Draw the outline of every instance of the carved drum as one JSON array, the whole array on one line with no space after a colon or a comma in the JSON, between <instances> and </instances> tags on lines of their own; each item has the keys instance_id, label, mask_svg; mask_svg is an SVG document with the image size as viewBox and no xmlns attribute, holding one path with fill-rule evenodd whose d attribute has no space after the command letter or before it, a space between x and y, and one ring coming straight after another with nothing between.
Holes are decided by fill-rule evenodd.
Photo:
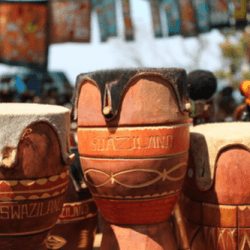
<instances>
[{"instance_id":1,"label":"carved drum","mask_svg":"<svg viewBox=\"0 0 250 250\"><path fill-rule=\"evenodd\" d=\"M43 249L47 249L44 244L47 235L50 229L55 225L62 208L68 183L68 166L72 161L74 155L71 155L69 144L69 123L70 111L63 107L48 105L26 104L13 104L1 103L0 108L0 195L0 221L2 226L0 228L0 249L26 250Z\"/></svg>"},{"instance_id":2,"label":"carved drum","mask_svg":"<svg viewBox=\"0 0 250 250\"><path fill-rule=\"evenodd\" d=\"M70 166L70 171L69 186L67 191L66 200L63 206L63 208L56 225L53 229L47 241L47 245L48 249L73 250L81 249L84 250L92 250L98 221L97 209L96 205L93 200L92 196L85 183L83 175L80 164L79 156L78 151L76 146L70 149L76 156L75 160ZM71 136L71 146L76 144L73 136Z\"/></svg>"},{"instance_id":3,"label":"carved drum","mask_svg":"<svg viewBox=\"0 0 250 250\"><path fill-rule=\"evenodd\" d=\"M249 183L250 173L250 138L248 134L250 123L234 122L236 123L220 123L201 125L191 128L191 142L187 174L183 188L183 194L180 203L184 217L184 229L186 232L188 244L190 248L181 248L179 249L206 250L245 250L250 248L250 187Z\"/></svg>"},{"instance_id":4,"label":"carved drum","mask_svg":"<svg viewBox=\"0 0 250 250\"><path fill-rule=\"evenodd\" d=\"M186 83L186 72L181 69L147 69L143 70L135 69L133 70L123 70L103 71L78 76L77 83L77 91L75 99L75 114L78 121L78 144L81 163L85 178L95 201L101 212L106 222L104 226L103 239L101 249L119 249L128 249L132 246L141 249L165 249L165 235L158 236L159 227L153 224L167 222L178 197L185 175L188 156L189 138L188 112L184 112L187 98ZM168 231L172 231L165 224L160 227ZM126 242L118 242L122 239L126 239ZM172 249L176 249L173 244Z\"/></svg>"}]
</instances>

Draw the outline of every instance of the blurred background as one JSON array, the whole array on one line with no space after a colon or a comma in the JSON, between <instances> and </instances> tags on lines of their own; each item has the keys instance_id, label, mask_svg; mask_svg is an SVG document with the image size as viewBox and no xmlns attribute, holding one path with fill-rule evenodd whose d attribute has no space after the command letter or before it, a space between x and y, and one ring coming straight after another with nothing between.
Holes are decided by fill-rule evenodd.
<instances>
[{"instance_id":1,"label":"blurred background","mask_svg":"<svg viewBox=\"0 0 250 250\"><path fill-rule=\"evenodd\" d=\"M35 0L2 0L0 4L0 46L0 101L5 102L16 101L58 104L70 107L70 102L77 75L81 73L99 70L122 68L147 67L176 67L186 69L187 73L197 69L209 70L216 75L218 82L216 95L217 107L227 109L225 118L232 115L234 108L245 101L238 89L239 84L244 80L250 80L250 33L249 29L250 0L181 0L177 1L163 0Z\"/></svg>"}]
</instances>

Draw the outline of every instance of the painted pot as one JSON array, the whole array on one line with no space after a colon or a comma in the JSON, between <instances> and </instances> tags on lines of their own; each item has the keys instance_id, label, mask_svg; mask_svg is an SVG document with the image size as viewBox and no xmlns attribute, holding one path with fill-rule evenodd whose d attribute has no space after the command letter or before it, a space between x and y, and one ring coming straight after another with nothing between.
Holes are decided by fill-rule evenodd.
<instances>
[{"instance_id":1,"label":"painted pot","mask_svg":"<svg viewBox=\"0 0 250 250\"><path fill-rule=\"evenodd\" d=\"M44 242L48 233L55 224L61 212L68 183L68 167L75 156L70 152L68 139L69 133L69 117L70 113L68 109L59 106L28 104L9 104L5 103L0 105L0 170L0 220L3 226L0 229L0 249L18 249L23 250L46 249Z\"/></svg>"},{"instance_id":2,"label":"painted pot","mask_svg":"<svg viewBox=\"0 0 250 250\"><path fill-rule=\"evenodd\" d=\"M79 157L77 148L74 147L70 149L76 156L75 160L70 166L70 171L69 186L67 192L66 199L61 213L59 217L56 225L53 229L50 236L48 237L47 244L48 249L55 249L68 250L77 249L88 250L92 250L93 248L94 239L97 228L98 220L97 208L91 194L86 185L80 165ZM70 142L74 142L73 145L77 144L76 143L73 136Z\"/></svg>"},{"instance_id":3,"label":"painted pot","mask_svg":"<svg viewBox=\"0 0 250 250\"><path fill-rule=\"evenodd\" d=\"M178 198L184 179L188 157L189 139L188 111L185 111L187 97L185 84L186 74L184 70L178 69L133 69L129 70L119 70L103 71L79 75L77 81L77 90L75 98L75 116L78 121L78 145L81 163L86 181L96 203L107 223L138 225L154 224L167 221Z\"/></svg>"},{"instance_id":4,"label":"painted pot","mask_svg":"<svg viewBox=\"0 0 250 250\"><path fill-rule=\"evenodd\" d=\"M250 139L246 132L250 128L250 123L233 122L235 123L220 123L201 125L191 128L191 142L188 166L188 173L183 186L183 194L180 200L180 204L184 217L184 227L187 234L187 240L191 250L201 249L210 250L225 250L248 249L250 246L250 225L249 221L250 215L249 211L250 201L250 189L248 184L250 173L249 169L250 159Z\"/></svg>"}]
</instances>

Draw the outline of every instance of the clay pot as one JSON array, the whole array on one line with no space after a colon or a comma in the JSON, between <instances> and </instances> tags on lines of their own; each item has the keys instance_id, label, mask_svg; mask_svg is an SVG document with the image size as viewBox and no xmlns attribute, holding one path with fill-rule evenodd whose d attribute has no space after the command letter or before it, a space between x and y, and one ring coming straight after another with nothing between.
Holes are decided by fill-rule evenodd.
<instances>
[{"instance_id":1,"label":"clay pot","mask_svg":"<svg viewBox=\"0 0 250 250\"><path fill-rule=\"evenodd\" d=\"M46 249L44 243L48 233L55 224L61 212L68 183L68 166L73 161L73 156L69 149L69 110L63 107L47 105L27 104L9 104L5 103L0 105L0 181L0 221L3 226L0 229L0 249L13 249L23 250Z\"/></svg>"},{"instance_id":2,"label":"clay pot","mask_svg":"<svg viewBox=\"0 0 250 250\"><path fill-rule=\"evenodd\" d=\"M104 218L108 224L128 224L127 230L133 230L131 225L142 225L139 230L139 234L143 234L146 225L167 222L177 200L185 175L188 156L189 137L188 113L184 109L186 101L185 71L176 69L152 69L142 70L136 69L134 70L117 70L79 75L77 82L77 91L75 99L75 113L78 120L78 144L81 163L86 181L96 203ZM100 249L108 249L110 236L104 227L103 237L107 239ZM128 245L121 243L118 249L127 249ZM155 249L165 249L163 245L155 245ZM141 249L149 249L143 243ZM114 233L118 242L119 234ZM123 227L117 230L124 231ZM116 226L114 230L120 227Z\"/></svg>"},{"instance_id":3,"label":"clay pot","mask_svg":"<svg viewBox=\"0 0 250 250\"><path fill-rule=\"evenodd\" d=\"M80 164L78 151L76 147L71 148L71 150L76 156L75 160L70 166L70 172L69 185L65 202L63 208L56 225L53 229L50 236L48 237L47 244L48 249L73 250L73 249L92 250L93 248L94 239L97 227L98 221L97 207L93 200L92 196L85 183L83 175ZM77 145L75 139L74 141L74 136L71 136L71 146Z\"/></svg>"},{"instance_id":4,"label":"clay pot","mask_svg":"<svg viewBox=\"0 0 250 250\"><path fill-rule=\"evenodd\" d=\"M248 249L250 246L249 236L250 226L250 214L248 208L250 204L250 194L249 180L250 172L249 168L250 160L250 139L247 134L250 124L248 123L234 122L236 123L220 123L201 125L191 128L191 143L187 174L183 188L183 195L180 200L180 204L184 217L184 225L183 229L186 231L190 249L195 250L201 249L210 250L221 250Z\"/></svg>"}]
</instances>

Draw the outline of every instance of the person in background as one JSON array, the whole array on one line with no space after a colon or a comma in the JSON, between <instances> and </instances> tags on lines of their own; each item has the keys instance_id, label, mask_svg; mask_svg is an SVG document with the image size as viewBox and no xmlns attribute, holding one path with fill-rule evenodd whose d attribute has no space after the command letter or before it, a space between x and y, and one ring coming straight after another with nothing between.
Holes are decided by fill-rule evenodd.
<instances>
[{"instance_id":1,"label":"person in background","mask_svg":"<svg viewBox=\"0 0 250 250\"><path fill-rule=\"evenodd\" d=\"M188 91L189 97L193 103L192 104L192 109L190 115L193 119L193 124L194 126L198 124L212 122L214 117L215 112L214 103L214 95L217 89L217 79L213 73L209 71L203 70L196 70L191 72L187 76L187 81Z\"/></svg>"},{"instance_id":2,"label":"person in background","mask_svg":"<svg viewBox=\"0 0 250 250\"><path fill-rule=\"evenodd\" d=\"M231 121L233 120L233 117L234 111L237 105L235 100L233 96L233 91L234 91L233 87L229 86L224 88L219 92L217 99L216 97L216 101L218 108L216 114L216 119L218 122Z\"/></svg>"},{"instance_id":3,"label":"person in background","mask_svg":"<svg viewBox=\"0 0 250 250\"><path fill-rule=\"evenodd\" d=\"M250 81L248 80L243 81L239 86L239 89L241 93L245 98L244 103L245 101L245 108L239 120L242 121L250 121Z\"/></svg>"}]
</instances>

